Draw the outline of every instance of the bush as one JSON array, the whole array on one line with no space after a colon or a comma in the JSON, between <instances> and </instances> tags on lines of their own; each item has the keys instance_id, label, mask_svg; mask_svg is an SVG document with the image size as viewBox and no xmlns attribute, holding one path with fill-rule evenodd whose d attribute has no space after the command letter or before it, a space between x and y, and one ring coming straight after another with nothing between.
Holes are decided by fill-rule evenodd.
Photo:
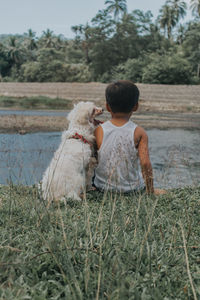
<instances>
[{"instance_id":1,"label":"bush","mask_svg":"<svg viewBox=\"0 0 200 300\"><path fill-rule=\"evenodd\" d=\"M39 69L39 63L37 62L30 62L23 64L21 67L20 73L21 75L20 77L21 81L29 82L33 82L37 81L38 77Z\"/></svg>"},{"instance_id":2,"label":"bush","mask_svg":"<svg viewBox=\"0 0 200 300\"><path fill-rule=\"evenodd\" d=\"M31 82L75 82L73 81L80 82L87 82L91 80L91 76L89 70L87 66L83 64L70 64L62 63L62 62L58 60L54 60L47 63L49 64L38 62L32 62L23 64L21 70L20 75L21 73L20 80L20 81Z\"/></svg>"},{"instance_id":3,"label":"bush","mask_svg":"<svg viewBox=\"0 0 200 300\"><path fill-rule=\"evenodd\" d=\"M142 77L143 69L145 65L146 64L145 59L139 58L141 59L129 59L124 63L119 65L113 69L112 79L132 80L134 82L140 82L142 81Z\"/></svg>"},{"instance_id":4,"label":"bush","mask_svg":"<svg viewBox=\"0 0 200 300\"><path fill-rule=\"evenodd\" d=\"M189 63L183 58L178 54L176 54L172 55L170 53L165 55L152 54L150 58L150 63L143 68L142 82L144 83L159 84L191 84L192 82L192 77L193 77L191 68Z\"/></svg>"}]
</instances>

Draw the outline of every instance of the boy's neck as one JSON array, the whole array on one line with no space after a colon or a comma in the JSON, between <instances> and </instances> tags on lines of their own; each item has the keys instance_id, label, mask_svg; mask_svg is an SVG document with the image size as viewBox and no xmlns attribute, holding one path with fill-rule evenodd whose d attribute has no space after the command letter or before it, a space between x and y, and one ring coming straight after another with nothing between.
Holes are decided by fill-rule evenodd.
<instances>
[{"instance_id":1,"label":"boy's neck","mask_svg":"<svg viewBox=\"0 0 200 300\"><path fill-rule=\"evenodd\" d=\"M110 119L112 120L110 120L113 125L118 126L122 126L129 121L130 118L132 114L132 112L130 113L111 113L112 118Z\"/></svg>"}]
</instances>

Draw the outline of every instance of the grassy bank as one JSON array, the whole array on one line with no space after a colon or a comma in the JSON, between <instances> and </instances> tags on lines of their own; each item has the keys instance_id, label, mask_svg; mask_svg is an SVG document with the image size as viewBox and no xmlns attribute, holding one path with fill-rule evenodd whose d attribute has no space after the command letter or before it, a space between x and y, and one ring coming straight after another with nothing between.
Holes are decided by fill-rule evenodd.
<instances>
[{"instance_id":1,"label":"grassy bank","mask_svg":"<svg viewBox=\"0 0 200 300\"><path fill-rule=\"evenodd\" d=\"M148 197L144 195L124 196L105 194L94 192L88 193L82 203L70 202L65 205L52 204L47 208L45 203L40 200L36 189L21 187L0 187L0 222L1 226L0 263L0 299L128 299L200 299L200 220L200 188L191 189L189 188L173 190L168 195L157 197Z\"/></svg>"},{"instance_id":2,"label":"grassy bank","mask_svg":"<svg viewBox=\"0 0 200 300\"><path fill-rule=\"evenodd\" d=\"M44 96L26 97L22 97L4 96L0 96L0 107L3 108L8 108L29 109L62 109L67 110L72 108L72 102L73 101L60 98L52 98Z\"/></svg>"}]
</instances>

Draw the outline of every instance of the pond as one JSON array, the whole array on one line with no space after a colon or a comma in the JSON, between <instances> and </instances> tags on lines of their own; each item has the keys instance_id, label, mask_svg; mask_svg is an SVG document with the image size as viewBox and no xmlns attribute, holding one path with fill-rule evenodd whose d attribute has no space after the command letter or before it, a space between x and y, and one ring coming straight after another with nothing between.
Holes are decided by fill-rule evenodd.
<instances>
[{"instance_id":1,"label":"pond","mask_svg":"<svg viewBox=\"0 0 200 300\"><path fill-rule=\"evenodd\" d=\"M153 129L147 130L149 138L150 155L154 171L154 181L156 187L171 188L199 184L200 180L200 155L199 157L200 134L199 130L189 131L191 130L173 129L165 130ZM0 184L7 184L10 182L17 184L31 185L37 183L41 180L43 174L60 142L61 136L61 132L50 132L46 133L36 133L23 135L15 134L0 134Z\"/></svg>"}]
</instances>

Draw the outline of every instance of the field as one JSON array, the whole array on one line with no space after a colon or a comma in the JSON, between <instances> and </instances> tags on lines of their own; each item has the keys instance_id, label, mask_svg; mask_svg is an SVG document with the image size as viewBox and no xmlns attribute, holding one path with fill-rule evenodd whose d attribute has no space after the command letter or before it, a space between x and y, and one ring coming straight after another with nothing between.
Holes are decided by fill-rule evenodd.
<instances>
[{"instance_id":1,"label":"field","mask_svg":"<svg viewBox=\"0 0 200 300\"><path fill-rule=\"evenodd\" d=\"M75 101L94 101L100 103L104 102L106 84L94 82L88 83L69 83L0 83L0 95L3 96L24 97L45 96L52 98L66 99ZM137 84L140 91L140 99L143 110L160 111L192 112L200 112L200 85L163 85Z\"/></svg>"},{"instance_id":2,"label":"field","mask_svg":"<svg viewBox=\"0 0 200 300\"><path fill-rule=\"evenodd\" d=\"M134 113L134 119L137 124L146 128L188 128L192 129L196 128L200 128L200 86L178 86L158 85L138 84L140 91L140 103L138 112ZM98 83L0 83L0 107L3 109L57 109L68 110L72 108L72 104L82 100L85 101L93 101L100 106L105 106L105 92L106 84ZM26 116L22 117L20 116L3 115L0 119L0 132L21 132L52 131L61 131L67 127L66 118L57 116L52 117L42 116L44 117ZM105 113L104 120L108 117Z\"/></svg>"},{"instance_id":3,"label":"field","mask_svg":"<svg viewBox=\"0 0 200 300\"><path fill-rule=\"evenodd\" d=\"M53 203L49 205L41 200L36 189L17 186L2 187L0 189L0 227L1 242L0 251L0 299L75 299L186 299L200 299L200 289L200 188L189 188L172 190L166 195L160 197L141 195L122 195L94 192L86 194L82 203L70 201L65 204Z\"/></svg>"},{"instance_id":4,"label":"field","mask_svg":"<svg viewBox=\"0 0 200 300\"><path fill-rule=\"evenodd\" d=\"M0 107L4 109L20 109L24 110L29 109L27 110L34 109L38 110L37 109L41 110L48 109L54 110L55 109L59 109L68 110L72 108L72 102L73 101L59 98L52 98L45 96L20 97L6 96L0 96Z\"/></svg>"}]
</instances>

